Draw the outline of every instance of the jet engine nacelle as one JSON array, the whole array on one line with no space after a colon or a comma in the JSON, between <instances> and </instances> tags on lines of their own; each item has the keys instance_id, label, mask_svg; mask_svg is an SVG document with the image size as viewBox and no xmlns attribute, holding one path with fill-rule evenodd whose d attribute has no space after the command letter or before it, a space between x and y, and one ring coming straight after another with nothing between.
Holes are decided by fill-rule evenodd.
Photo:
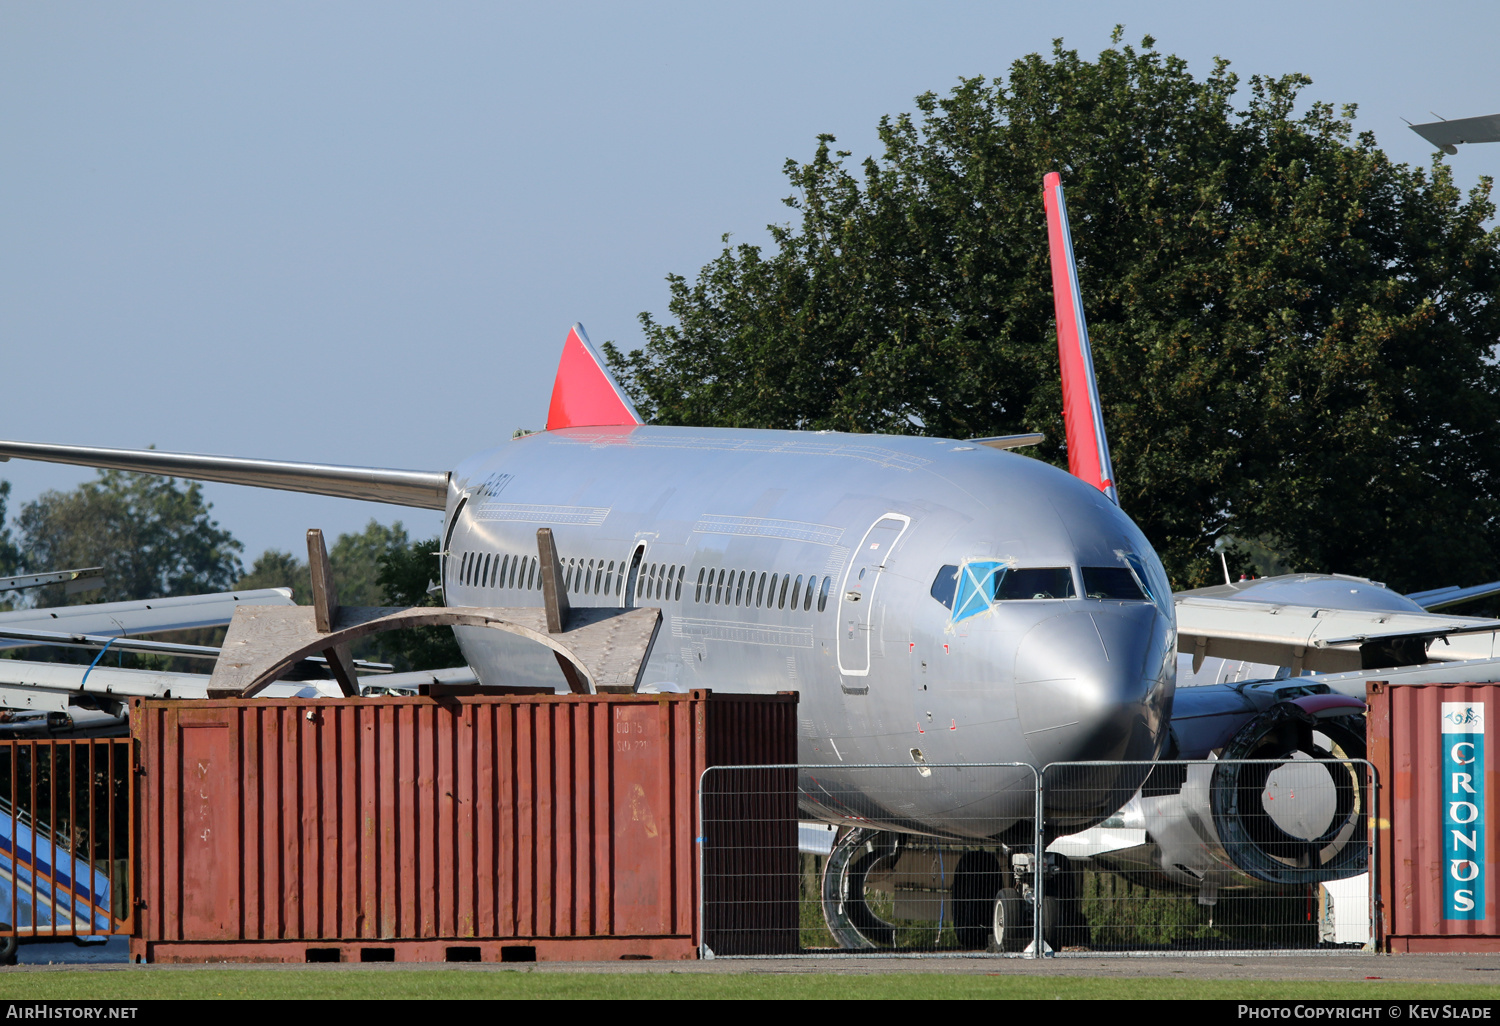
<instances>
[{"instance_id":1,"label":"jet engine nacelle","mask_svg":"<svg viewBox=\"0 0 1500 1026\"><path fill-rule=\"evenodd\" d=\"M1367 777L1364 758L1363 702L1340 695L1312 694L1273 703L1248 719L1216 751L1216 760L1159 763L1141 793L1098 829L1057 839L1049 849L1076 858L1089 858L1104 868L1166 879L1210 897L1218 888L1261 884L1299 885L1355 875L1366 869Z\"/></svg>"}]
</instances>

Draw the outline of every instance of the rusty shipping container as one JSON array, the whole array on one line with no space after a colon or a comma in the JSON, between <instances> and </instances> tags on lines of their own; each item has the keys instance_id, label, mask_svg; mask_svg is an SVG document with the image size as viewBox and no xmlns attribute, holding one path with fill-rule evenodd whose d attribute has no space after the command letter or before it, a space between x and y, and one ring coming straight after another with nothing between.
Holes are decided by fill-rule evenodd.
<instances>
[{"instance_id":1,"label":"rusty shipping container","mask_svg":"<svg viewBox=\"0 0 1500 1026\"><path fill-rule=\"evenodd\" d=\"M696 787L708 765L795 762L796 695L718 695L696 690L686 695L506 696L133 702L131 723L137 757L139 909L131 957L146 961L491 961L696 957L700 942ZM787 824L771 838L795 856L795 794L789 787L781 808Z\"/></svg>"},{"instance_id":2,"label":"rusty shipping container","mask_svg":"<svg viewBox=\"0 0 1500 1026\"><path fill-rule=\"evenodd\" d=\"M1500 721L1500 684L1387 684L1374 681L1367 686L1367 727L1369 755L1380 783L1378 838L1379 943L1387 951L1454 952L1500 952L1500 883L1493 868L1500 857L1500 793L1496 793L1500 756L1487 723Z\"/></svg>"}]
</instances>

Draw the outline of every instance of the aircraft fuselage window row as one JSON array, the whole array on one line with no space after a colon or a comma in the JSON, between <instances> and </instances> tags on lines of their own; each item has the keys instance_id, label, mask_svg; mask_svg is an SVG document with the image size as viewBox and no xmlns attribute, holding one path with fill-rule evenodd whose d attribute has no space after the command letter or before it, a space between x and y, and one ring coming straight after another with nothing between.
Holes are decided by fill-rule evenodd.
<instances>
[{"instance_id":1,"label":"aircraft fuselage window row","mask_svg":"<svg viewBox=\"0 0 1500 1026\"><path fill-rule=\"evenodd\" d=\"M694 589L694 601L702 603L811 611L815 597L818 611L825 611L831 587L830 576L784 574L753 571L701 568ZM541 586L537 558L507 554L465 552L458 572L459 583L468 586L538 591ZM626 584L626 563L613 560L570 558L564 560L564 590L570 594L623 595ZM636 601L655 600L681 601L687 569L686 565L650 563L641 566L636 572L635 595Z\"/></svg>"},{"instance_id":2,"label":"aircraft fuselage window row","mask_svg":"<svg viewBox=\"0 0 1500 1026\"><path fill-rule=\"evenodd\" d=\"M961 620L985 611L995 602L1003 601L1071 599L1075 597L1073 572L1067 567L1016 568L1003 561L973 561L961 565L945 565L938 570L929 595L953 612L953 620ZM1095 600L1152 601L1132 567L1081 567L1085 597Z\"/></svg>"},{"instance_id":3,"label":"aircraft fuselage window row","mask_svg":"<svg viewBox=\"0 0 1500 1026\"><path fill-rule=\"evenodd\" d=\"M818 612L825 610L832 579L824 575L820 588L817 575L797 575L712 568L701 568L695 585L694 601L699 603L767 608L810 610L816 593Z\"/></svg>"}]
</instances>

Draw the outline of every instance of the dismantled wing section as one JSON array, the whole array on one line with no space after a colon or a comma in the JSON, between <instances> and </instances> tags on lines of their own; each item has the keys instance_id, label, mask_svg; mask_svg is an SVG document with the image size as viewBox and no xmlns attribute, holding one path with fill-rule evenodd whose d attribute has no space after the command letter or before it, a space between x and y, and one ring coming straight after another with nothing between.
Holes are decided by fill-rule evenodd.
<instances>
[{"instance_id":1,"label":"dismantled wing section","mask_svg":"<svg viewBox=\"0 0 1500 1026\"><path fill-rule=\"evenodd\" d=\"M644 423L623 390L609 372L601 355L590 342L581 324L574 324L565 342L551 398L546 429L550 431L568 428L639 425Z\"/></svg>"},{"instance_id":2,"label":"dismantled wing section","mask_svg":"<svg viewBox=\"0 0 1500 1026\"><path fill-rule=\"evenodd\" d=\"M21 631L41 631L83 635L134 636L226 625L232 619L235 609L243 605L293 605L290 588L273 588L169 598L49 608L27 609L0 613L0 627ZM17 647L37 643L18 639L0 639L0 648Z\"/></svg>"},{"instance_id":3,"label":"dismantled wing section","mask_svg":"<svg viewBox=\"0 0 1500 1026\"><path fill-rule=\"evenodd\" d=\"M1044 186L1063 396L1069 472L1103 491L1113 502L1118 502L1083 309L1060 175L1055 172L1045 175Z\"/></svg>"},{"instance_id":4,"label":"dismantled wing section","mask_svg":"<svg viewBox=\"0 0 1500 1026\"><path fill-rule=\"evenodd\" d=\"M1431 659L1466 659L1490 657L1500 621L1385 609L1357 610L1203 597L1188 595L1176 596L1179 653L1192 655L1194 673L1207 657L1289 667L1294 676L1303 672L1341 673L1377 667L1419 664ZM1433 639L1442 639L1441 644L1427 645Z\"/></svg>"},{"instance_id":5,"label":"dismantled wing section","mask_svg":"<svg viewBox=\"0 0 1500 1026\"><path fill-rule=\"evenodd\" d=\"M1430 123L1411 125L1412 130L1438 148L1451 155L1456 153L1459 144L1500 141L1500 114L1489 115L1451 120L1441 120Z\"/></svg>"},{"instance_id":6,"label":"dismantled wing section","mask_svg":"<svg viewBox=\"0 0 1500 1026\"><path fill-rule=\"evenodd\" d=\"M448 472L419 471L317 464L233 457L24 442L0 441L0 461L16 458L159 475L203 481L245 485L380 502L425 509L445 509L447 493Z\"/></svg>"}]
</instances>

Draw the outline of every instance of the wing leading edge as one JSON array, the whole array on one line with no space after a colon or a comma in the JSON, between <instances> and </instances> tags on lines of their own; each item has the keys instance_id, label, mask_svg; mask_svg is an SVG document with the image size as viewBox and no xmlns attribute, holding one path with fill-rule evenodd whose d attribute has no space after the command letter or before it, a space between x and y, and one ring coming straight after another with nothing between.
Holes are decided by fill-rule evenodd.
<instances>
[{"instance_id":1,"label":"wing leading edge","mask_svg":"<svg viewBox=\"0 0 1500 1026\"><path fill-rule=\"evenodd\" d=\"M0 462L14 458L167 476L195 480L254 486L365 500L426 509L445 509L449 473L306 463L209 455L9 441L0 441Z\"/></svg>"}]
</instances>

